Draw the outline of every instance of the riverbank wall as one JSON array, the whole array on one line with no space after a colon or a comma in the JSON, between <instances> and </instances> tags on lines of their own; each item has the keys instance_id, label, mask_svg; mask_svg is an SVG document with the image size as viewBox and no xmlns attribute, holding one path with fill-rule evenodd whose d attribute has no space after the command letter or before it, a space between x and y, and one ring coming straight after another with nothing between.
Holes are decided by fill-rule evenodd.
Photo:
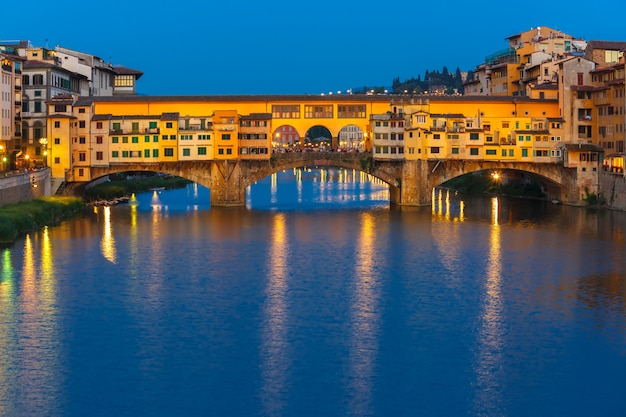
<instances>
[{"instance_id":1,"label":"riverbank wall","mask_svg":"<svg viewBox=\"0 0 626 417\"><path fill-rule=\"evenodd\" d=\"M600 193L605 200L608 207L615 210L626 211L626 177L612 173L606 172L601 172L599 180L600 189Z\"/></svg>"},{"instance_id":2,"label":"riverbank wall","mask_svg":"<svg viewBox=\"0 0 626 417\"><path fill-rule=\"evenodd\" d=\"M27 201L46 196L52 195L52 187L51 172L50 168L44 168L35 171L15 172L0 178L0 206Z\"/></svg>"}]
</instances>

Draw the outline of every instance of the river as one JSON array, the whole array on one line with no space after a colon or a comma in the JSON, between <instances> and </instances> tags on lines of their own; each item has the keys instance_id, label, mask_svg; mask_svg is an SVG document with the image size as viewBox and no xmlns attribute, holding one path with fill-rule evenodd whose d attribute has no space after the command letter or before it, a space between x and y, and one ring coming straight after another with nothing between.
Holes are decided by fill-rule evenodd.
<instances>
[{"instance_id":1,"label":"river","mask_svg":"<svg viewBox=\"0 0 626 417\"><path fill-rule=\"evenodd\" d=\"M29 235L0 251L0 416L46 416L624 416L626 412L626 267L625 249L626 213L570 207L546 202L483 197L466 198L446 190L434 190L432 207L390 208L388 188L365 174L337 169L284 171L248 188L246 208L209 208L209 190L193 184L184 189L138 194L127 204L97 209L85 216Z\"/></svg>"}]
</instances>

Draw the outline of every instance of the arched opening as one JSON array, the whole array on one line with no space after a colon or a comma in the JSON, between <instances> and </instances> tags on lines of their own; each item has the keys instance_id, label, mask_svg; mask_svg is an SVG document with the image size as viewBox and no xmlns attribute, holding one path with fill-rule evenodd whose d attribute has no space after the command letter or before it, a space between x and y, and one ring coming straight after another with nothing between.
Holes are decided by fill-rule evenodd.
<instances>
[{"instance_id":1,"label":"arched opening","mask_svg":"<svg viewBox=\"0 0 626 417\"><path fill-rule=\"evenodd\" d=\"M486 169L465 174L451 179L441 184L440 187L453 189L458 191L470 194L490 194L501 195L509 197L516 197L555 200L561 200L561 186L553 181L538 174L526 171L511 169Z\"/></svg>"},{"instance_id":2,"label":"arched opening","mask_svg":"<svg viewBox=\"0 0 626 417\"><path fill-rule=\"evenodd\" d=\"M304 139L304 144L305 149L320 151L325 151L332 150L332 135L329 129L324 126L317 125L310 128L307 132Z\"/></svg>"},{"instance_id":3,"label":"arched opening","mask_svg":"<svg viewBox=\"0 0 626 417\"><path fill-rule=\"evenodd\" d=\"M347 125L340 130L338 137L338 150L346 152L363 152L365 149L364 137L364 133L362 129L355 125Z\"/></svg>"},{"instance_id":4,"label":"arched opening","mask_svg":"<svg viewBox=\"0 0 626 417\"><path fill-rule=\"evenodd\" d=\"M283 125L276 128L272 134L272 148L274 153L280 153L297 151L301 150L300 136L295 127L288 125Z\"/></svg>"}]
</instances>

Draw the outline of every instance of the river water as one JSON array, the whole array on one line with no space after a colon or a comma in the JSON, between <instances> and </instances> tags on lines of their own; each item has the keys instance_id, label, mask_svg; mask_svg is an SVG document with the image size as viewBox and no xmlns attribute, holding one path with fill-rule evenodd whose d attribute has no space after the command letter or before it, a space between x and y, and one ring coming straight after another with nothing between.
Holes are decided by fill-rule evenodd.
<instances>
[{"instance_id":1,"label":"river water","mask_svg":"<svg viewBox=\"0 0 626 417\"><path fill-rule=\"evenodd\" d=\"M0 416L44 416L626 416L626 269L625 250L626 213L587 210L543 202L489 198L468 198L443 190L434 191L432 207L391 209L387 187L358 172L331 169L290 171L269 177L248 189L246 208L209 208L209 190L194 185L178 190L138 194L129 204L97 209L94 213L29 235L0 251Z\"/></svg>"}]
</instances>

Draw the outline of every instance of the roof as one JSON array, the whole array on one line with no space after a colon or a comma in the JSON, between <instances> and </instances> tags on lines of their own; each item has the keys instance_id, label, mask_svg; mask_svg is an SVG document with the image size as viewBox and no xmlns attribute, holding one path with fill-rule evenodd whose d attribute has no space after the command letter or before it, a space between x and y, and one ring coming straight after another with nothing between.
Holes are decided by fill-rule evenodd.
<instances>
[{"instance_id":1,"label":"roof","mask_svg":"<svg viewBox=\"0 0 626 417\"><path fill-rule=\"evenodd\" d=\"M163 120L167 120L176 121L179 119L180 113L178 112L167 112L162 114L160 119Z\"/></svg>"},{"instance_id":2,"label":"roof","mask_svg":"<svg viewBox=\"0 0 626 417\"><path fill-rule=\"evenodd\" d=\"M272 114L270 113L252 113L249 115L241 115L240 118L242 120L268 120L272 119Z\"/></svg>"},{"instance_id":3,"label":"roof","mask_svg":"<svg viewBox=\"0 0 626 417\"><path fill-rule=\"evenodd\" d=\"M106 121L111 119L113 115L109 114L94 114L91 120L94 121L99 121L101 120Z\"/></svg>"},{"instance_id":4,"label":"roof","mask_svg":"<svg viewBox=\"0 0 626 417\"><path fill-rule=\"evenodd\" d=\"M166 102L170 101L199 102L213 101L222 102L239 102L243 101L280 103L281 101L290 102L296 101L305 102L317 102L321 101L342 102L389 102L393 99L395 104L412 104L410 100L446 101L469 101L474 102L478 101L501 102L558 102L558 99L535 99L525 96L496 96L474 95L455 95L451 96L439 95L382 94L378 95L355 94L319 95L312 95L302 94L300 95L218 95L156 96L140 95L114 96L80 97L79 102L83 105L90 104L94 102Z\"/></svg>"},{"instance_id":5,"label":"roof","mask_svg":"<svg viewBox=\"0 0 626 417\"><path fill-rule=\"evenodd\" d=\"M119 67L114 67L112 68L114 72L118 75L135 75L137 80L138 79L143 75L143 72L129 68L125 67L117 66Z\"/></svg>"},{"instance_id":6,"label":"roof","mask_svg":"<svg viewBox=\"0 0 626 417\"><path fill-rule=\"evenodd\" d=\"M616 41L590 40L587 44L585 51L590 50L598 49L611 50L622 50L626 49L626 42Z\"/></svg>"},{"instance_id":7,"label":"roof","mask_svg":"<svg viewBox=\"0 0 626 417\"><path fill-rule=\"evenodd\" d=\"M451 113L447 114L431 114L430 117L433 118L464 118L466 117L462 114L456 114Z\"/></svg>"},{"instance_id":8,"label":"roof","mask_svg":"<svg viewBox=\"0 0 626 417\"><path fill-rule=\"evenodd\" d=\"M603 153L604 149L596 145L591 144L587 143L582 143L584 144L565 144L564 146L566 150L571 151L593 152L598 152Z\"/></svg>"}]
</instances>

